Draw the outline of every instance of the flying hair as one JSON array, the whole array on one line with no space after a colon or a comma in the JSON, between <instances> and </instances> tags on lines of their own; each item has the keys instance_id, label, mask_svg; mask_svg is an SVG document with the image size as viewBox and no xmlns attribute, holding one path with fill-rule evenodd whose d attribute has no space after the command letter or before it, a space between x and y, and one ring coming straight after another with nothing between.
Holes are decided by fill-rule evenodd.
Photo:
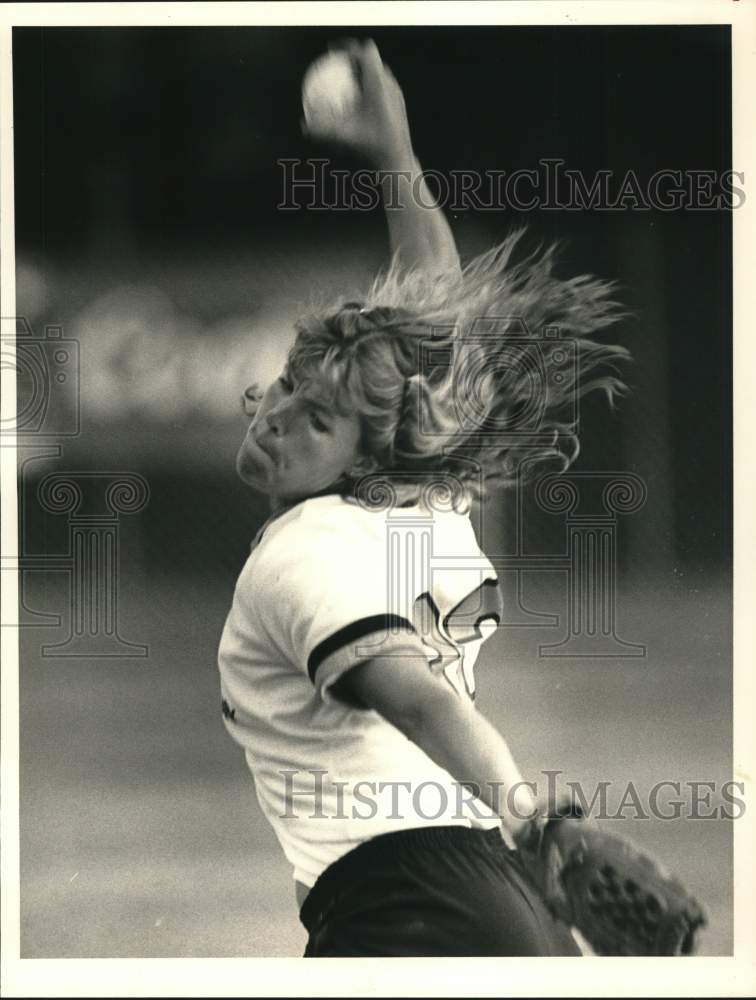
<instances>
[{"instance_id":1,"label":"flying hair","mask_svg":"<svg viewBox=\"0 0 756 1000\"><path fill-rule=\"evenodd\" d=\"M453 476L471 495L482 495L490 485L509 486L532 478L545 468L565 471L578 456L577 401L590 392L604 393L610 407L627 390L617 367L631 358L625 346L603 344L593 337L628 315L616 297L616 283L585 274L562 280L554 274L557 244L514 259L523 234L521 229L456 272L433 275L424 270L403 268L395 256L387 270L376 278L362 299L314 310L297 324L297 337L289 355L289 373L296 379L316 379L341 413L358 413L361 423L362 473L379 474L399 488L406 502L415 502L429 474ZM356 475L339 485L345 495L355 492Z\"/></svg>"}]
</instances>

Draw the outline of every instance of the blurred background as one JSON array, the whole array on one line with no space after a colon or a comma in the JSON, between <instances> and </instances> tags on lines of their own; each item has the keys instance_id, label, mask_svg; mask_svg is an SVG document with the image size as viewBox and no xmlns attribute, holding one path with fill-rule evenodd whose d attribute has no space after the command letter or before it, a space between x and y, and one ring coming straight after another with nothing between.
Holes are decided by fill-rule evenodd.
<instances>
[{"instance_id":1,"label":"blurred background","mask_svg":"<svg viewBox=\"0 0 756 1000\"><path fill-rule=\"evenodd\" d=\"M373 36L404 90L419 161L438 172L534 169L548 157L586 175L610 170L616 188L631 169L644 184L658 169L725 172L731 164L729 27L411 27L342 28L13 29L17 312L55 391L22 443L20 552L26 557L21 637L22 955L28 957L298 955L304 947L287 864L257 809L251 776L221 725L215 656L234 583L267 508L234 477L234 457L245 428L238 397L248 382L273 378L292 339L292 324L313 296L353 297L388 257L382 212L279 211L284 195L282 160L326 156L338 170L364 165L300 136L300 82L309 62L337 38ZM629 395L612 415L599 400L582 403L580 473L633 472L648 488L645 506L618 521L618 632L648 650L642 658L544 658L537 650L562 634L516 609L566 617L564 577L549 573L503 574L514 612L485 648L478 669L481 705L506 733L526 773L553 767L584 783L632 781L642 793L658 781L711 781L718 787L731 777L731 218L729 210L566 210L542 208L531 211L461 209L447 213L464 258L479 252L525 223L528 244L561 239L563 275L591 272L618 281L631 316L611 334L633 354ZM138 473L150 487L147 505L119 521L118 628L124 640L146 646L146 657L61 657L45 648L64 641L71 627L71 575L54 559L68 553L70 517L40 503L39 484L50 473ZM700 893L712 916L703 951L721 955L731 951L731 822L650 820L625 823L622 830L656 850ZM564 552L564 518L540 511L527 490L520 550L545 555ZM494 497L481 513L488 551L515 552L514 503ZM19 406L32 388L19 368Z\"/></svg>"}]
</instances>

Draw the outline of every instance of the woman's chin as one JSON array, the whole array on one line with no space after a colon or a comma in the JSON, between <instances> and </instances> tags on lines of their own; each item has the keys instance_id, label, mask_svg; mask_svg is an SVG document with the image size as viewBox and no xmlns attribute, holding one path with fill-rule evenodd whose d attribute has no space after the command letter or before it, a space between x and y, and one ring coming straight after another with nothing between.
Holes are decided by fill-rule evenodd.
<instances>
[{"instance_id":1,"label":"woman's chin","mask_svg":"<svg viewBox=\"0 0 756 1000\"><path fill-rule=\"evenodd\" d=\"M268 482L268 477L265 469L262 464L255 461L246 450L241 449L237 455L236 462L236 471L239 478L247 485L261 492L265 493L269 493Z\"/></svg>"}]
</instances>

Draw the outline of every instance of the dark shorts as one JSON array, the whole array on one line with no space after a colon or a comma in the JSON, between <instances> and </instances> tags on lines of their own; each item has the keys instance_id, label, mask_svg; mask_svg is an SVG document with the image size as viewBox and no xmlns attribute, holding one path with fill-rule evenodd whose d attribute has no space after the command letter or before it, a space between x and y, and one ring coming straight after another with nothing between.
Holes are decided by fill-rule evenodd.
<instances>
[{"instance_id":1,"label":"dark shorts","mask_svg":"<svg viewBox=\"0 0 756 1000\"><path fill-rule=\"evenodd\" d=\"M412 829L375 837L338 859L321 874L302 906L300 918L310 935L304 957L384 956L561 956L581 954L567 926L553 919L526 879L517 856L502 842L499 832L450 826Z\"/></svg>"}]
</instances>

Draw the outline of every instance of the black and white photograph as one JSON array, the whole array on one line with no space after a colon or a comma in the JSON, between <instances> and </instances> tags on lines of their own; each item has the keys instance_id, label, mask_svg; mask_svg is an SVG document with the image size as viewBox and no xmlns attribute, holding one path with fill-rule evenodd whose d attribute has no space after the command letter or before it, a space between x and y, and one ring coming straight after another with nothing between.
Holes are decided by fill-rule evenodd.
<instances>
[{"instance_id":1,"label":"black and white photograph","mask_svg":"<svg viewBox=\"0 0 756 1000\"><path fill-rule=\"evenodd\" d=\"M756 15L749 2L645 3L420 4L7 5L2 31L2 291L3 993L8 996L269 996L750 995L753 989L753 777L750 526L748 357L750 132ZM674 965L607 960L675 957Z\"/></svg>"}]
</instances>

